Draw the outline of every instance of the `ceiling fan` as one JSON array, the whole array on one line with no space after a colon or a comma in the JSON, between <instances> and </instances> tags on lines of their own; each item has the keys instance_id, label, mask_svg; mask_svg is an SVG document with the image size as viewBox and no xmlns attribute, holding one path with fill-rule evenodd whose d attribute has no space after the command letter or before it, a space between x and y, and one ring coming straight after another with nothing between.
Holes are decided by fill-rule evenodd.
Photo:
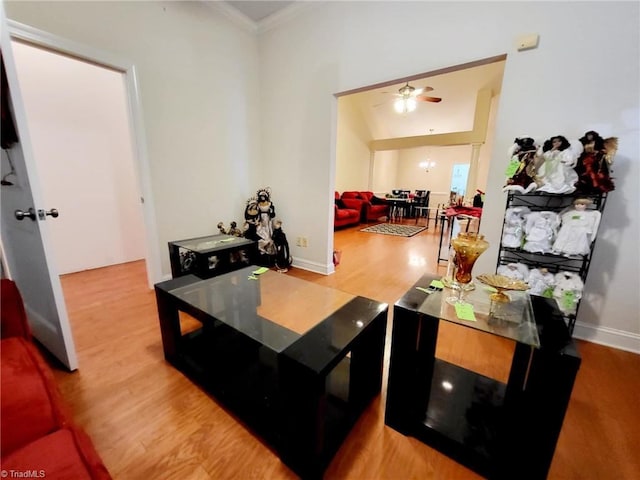
<instances>
[{"instance_id":1,"label":"ceiling fan","mask_svg":"<svg viewBox=\"0 0 640 480\"><path fill-rule=\"evenodd\" d=\"M394 94L397 96L404 99L410 98L414 98L418 101L438 103L442 100L442 98L429 96L425 95L426 92L434 91L433 87L427 86L417 89L407 83L398 90L398 94Z\"/></svg>"},{"instance_id":2,"label":"ceiling fan","mask_svg":"<svg viewBox=\"0 0 640 480\"><path fill-rule=\"evenodd\" d=\"M405 85L398 89L398 93L393 94L397 99L394 103L394 108L397 113L406 113L414 111L417 106L417 102L429 102L436 103L440 102L442 98L425 95L426 92L434 91L432 87L428 86L421 88L416 88L412 86L407 82ZM381 92L385 94L390 92Z\"/></svg>"}]
</instances>

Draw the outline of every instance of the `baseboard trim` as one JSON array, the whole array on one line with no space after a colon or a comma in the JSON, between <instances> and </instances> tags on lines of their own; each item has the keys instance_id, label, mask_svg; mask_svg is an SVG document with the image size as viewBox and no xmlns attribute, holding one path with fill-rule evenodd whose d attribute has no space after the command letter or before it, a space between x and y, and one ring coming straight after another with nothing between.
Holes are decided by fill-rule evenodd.
<instances>
[{"instance_id":1,"label":"baseboard trim","mask_svg":"<svg viewBox=\"0 0 640 480\"><path fill-rule=\"evenodd\" d=\"M294 258L292 266L294 267L325 275L329 275L335 273L335 268L333 264L327 264L327 265L298 258Z\"/></svg>"},{"instance_id":2,"label":"baseboard trim","mask_svg":"<svg viewBox=\"0 0 640 480\"><path fill-rule=\"evenodd\" d=\"M580 322L576 322L574 329L573 336L579 339L638 354L640 354L640 334L632 333L607 327L598 327Z\"/></svg>"}]
</instances>

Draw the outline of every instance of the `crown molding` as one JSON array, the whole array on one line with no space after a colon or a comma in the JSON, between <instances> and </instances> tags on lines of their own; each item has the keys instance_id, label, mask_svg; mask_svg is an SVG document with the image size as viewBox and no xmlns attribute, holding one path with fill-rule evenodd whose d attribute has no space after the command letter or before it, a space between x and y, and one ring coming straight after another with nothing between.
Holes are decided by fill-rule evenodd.
<instances>
[{"instance_id":1,"label":"crown molding","mask_svg":"<svg viewBox=\"0 0 640 480\"><path fill-rule=\"evenodd\" d=\"M272 14L257 23L257 33L259 34L264 33L276 27L285 23L299 15L302 12L317 7L326 2L310 1L296 1L283 9Z\"/></svg>"},{"instance_id":2,"label":"crown molding","mask_svg":"<svg viewBox=\"0 0 640 480\"><path fill-rule=\"evenodd\" d=\"M236 25L248 32L254 34L258 34L258 24L234 8L222 1L207 1L203 2L206 6L212 9L226 17Z\"/></svg>"},{"instance_id":3,"label":"crown molding","mask_svg":"<svg viewBox=\"0 0 640 480\"><path fill-rule=\"evenodd\" d=\"M318 6L325 2L309 1L297 1L259 21L255 22L241 12L222 1L205 1L203 4L221 14L246 31L255 35L259 35L287 22L302 12Z\"/></svg>"}]
</instances>

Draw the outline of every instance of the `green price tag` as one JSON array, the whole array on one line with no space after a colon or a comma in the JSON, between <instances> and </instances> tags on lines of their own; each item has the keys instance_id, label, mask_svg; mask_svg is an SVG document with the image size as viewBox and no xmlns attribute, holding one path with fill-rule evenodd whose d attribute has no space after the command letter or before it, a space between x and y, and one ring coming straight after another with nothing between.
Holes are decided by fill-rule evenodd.
<instances>
[{"instance_id":1,"label":"green price tag","mask_svg":"<svg viewBox=\"0 0 640 480\"><path fill-rule=\"evenodd\" d=\"M432 280L430 284L431 287L442 289L444 288L444 284L439 280Z\"/></svg>"},{"instance_id":2,"label":"green price tag","mask_svg":"<svg viewBox=\"0 0 640 480\"><path fill-rule=\"evenodd\" d=\"M507 168L505 172L505 176L509 178L513 177L513 176L517 171L520 165L520 161L516 159L512 159L507 167Z\"/></svg>"},{"instance_id":3,"label":"green price tag","mask_svg":"<svg viewBox=\"0 0 640 480\"><path fill-rule=\"evenodd\" d=\"M255 275L260 275L268 271L269 269L265 267L262 267L258 269L253 271L252 274Z\"/></svg>"},{"instance_id":4,"label":"green price tag","mask_svg":"<svg viewBox=\"0 0 640 480\"><path fill-rule=\"evenodd\" d=\"M462 320L473 321L475 322L476 320L474 313L473 305L466 303L456 303L455 308L457 317Z\"/></svg>"},{"instance_id":5,"label":"green price tag","mask_svg":"<svg viewBox=\"0 0 640 480\"><path fill-rule=\"evenodd\" d=\"M563 294L562 299L561 299L563 307L567 310L571 310L574 308L576 301L575 297L575 293L572 291L564 291Z\"/></svg>"},{"instance_id":6,"label":"green price tag","mask_svg":"<svg viewBox=\"0 0 640 480\"><path fill-rule=\"evenodd\" d=\"M581 218L581 216L579 215L574 215L570 218L572 218L572 220L580 220Z\"/></svg>"},{"instance_id":7,"label":"green price tag","mask_svg":"<svg viewBox=\"0 0 640 480\"><path fill-rule=\"evenodd\" d=\"M552 287L548 287L543 291L542 296L542 297L551 298L553 298L553 294L554 288Z\"/></svg>"},{"instance_id":8,"label":"green price tag","mask_svg":"<svg viewBox=\"0 0 640 480\"><path fill-rule=\"evenodd\" d=\"M423 287L416 287L416 289L424 293L430 294L431 292L427 289Z\"/></svg>"},{"instance_id":9,"label":"green price tag","mask_svg":"<svg viewBox=\"0 0 640 480\"><path fill-rule=\"evenodd\" d=\"M235 237L231 237L224 239L220 240L221 243L225 243L232 242L235 240Z\"/></svg>"}]
</instances>

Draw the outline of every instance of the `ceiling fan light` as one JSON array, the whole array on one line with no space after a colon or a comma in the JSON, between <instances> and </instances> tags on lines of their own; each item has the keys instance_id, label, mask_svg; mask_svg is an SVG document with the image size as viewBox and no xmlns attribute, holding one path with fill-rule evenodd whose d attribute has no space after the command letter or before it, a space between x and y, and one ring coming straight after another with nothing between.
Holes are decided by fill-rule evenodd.
<instances>
[{"instance_id":1,"label":"ceiling fan light","mask_svg":"<svg viewBox=\"0 0 640 480\"><path fill-rule=\"evenodd\" d=\"M411 98L403 98L399 99L394 102L394 108L396 112L400 114L414 111L417 107L417 103L414 98L410 97Z\"/></svg>"}]
</instances>

